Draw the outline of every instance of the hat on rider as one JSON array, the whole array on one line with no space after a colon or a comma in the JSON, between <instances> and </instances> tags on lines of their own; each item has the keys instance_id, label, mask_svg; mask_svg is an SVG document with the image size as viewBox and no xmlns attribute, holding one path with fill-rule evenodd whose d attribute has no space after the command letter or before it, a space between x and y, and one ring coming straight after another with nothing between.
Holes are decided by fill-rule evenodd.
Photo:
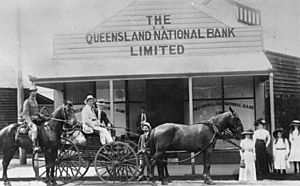
<instances>
[{"instance_id":1,"label":"hat on rider","mask_svg":"<svg viewBox=\"0 0 300 186\"><path fill-rule=\"evenodd\" d=\"M30 93L32 91L37 91L37 89L35 85L33 83L29 88Z\"/></svg>"},{"instance_id":2,"label":"hat on rider","mask_svg":"<svg viewBox=\"0 0 300 186\"><path fill-rule=\"evenodd\" d=\"M91 95L88 95L84 101L85 104L87 104L87 102L91 99L93 99L93 101L97 100Z\"/></svg>"},{"instance_id":3,"label":"hat on rider","mask_svg":"<svg viewBox=\"0 0 300 186\"><path fill-rule=\"evenodd\" d=\"M144 126L148 127L149 131L153 128L151 127L150 123L146 122L141 122L141 128L145 127Z\"/></svg>"},{"instance_id":4,"label":"hat on rider","mask_svg":"<svg viewBox=\"0 0 300 186\"><path fill-rule=\"evenodd\" d=\"M98 99L96 103L96 105L105 105L104 99Z\"/></svg>"}]
</instances>

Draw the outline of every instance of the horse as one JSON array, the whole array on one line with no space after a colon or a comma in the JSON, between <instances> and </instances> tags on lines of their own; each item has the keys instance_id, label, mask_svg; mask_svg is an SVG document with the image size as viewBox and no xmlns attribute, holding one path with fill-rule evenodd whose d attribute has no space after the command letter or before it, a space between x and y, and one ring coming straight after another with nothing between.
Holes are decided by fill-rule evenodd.
<instances>
[{"instance_id":1,"label":"horse","mask_svg":"<svg viewBox=\"0 0 300 186\"><path fill-rule=\"evenodd\" d=\"M151 178L153 182L153 171L155 163L158 169L158 176L161 181L163 185L167 184L167 180L166 176L168 176L167 165L167 157L165 151L170 150L168 151L184 150L188 152L198 152L197 155L203 152L203 166L204 164L203 175L204 183L210 185L215 184L210 176L210 162L211 156L218 136L224 138L224 133L226 132L230 134L230 136L236 139L241 139L243 130L243 126L241 121L236 112L230 107L228 111L211 118L207 121L193 124L194 125L187 125L172 123L165 123L156 127L152 130L149 138L145 146L150 149L150 156L152 156ZM165 177L164 173L167 174ZM228 139L228 136L225 138Z\"/></svg>"},{"instance_id":2,"label":"horse","mask_svg":"<svg viewBox=\"0 0 300 186\"><path fill-rule=\"evenodd\" d=\"M75 114L72 102L67 101L61 106L56 109L50 116L50 118L38 127L38 141L41 147L41 151L45 154L46 172L46 181L47 185L56 185L54 174L55 161L57 157L58 148L60 144L62 131L64 124L72 124L76 122ZM18 132L20 125L17 123L13 123L3 128L0 132L0 147L3 151L4 154L2 163L3 167L3 173L2 177L5 185L11 185L7 176L7 169L12 158L19 147L21 147L27 150L32 150L32 141L28 135L20 135Z\"/></svg>"}]
</instances>

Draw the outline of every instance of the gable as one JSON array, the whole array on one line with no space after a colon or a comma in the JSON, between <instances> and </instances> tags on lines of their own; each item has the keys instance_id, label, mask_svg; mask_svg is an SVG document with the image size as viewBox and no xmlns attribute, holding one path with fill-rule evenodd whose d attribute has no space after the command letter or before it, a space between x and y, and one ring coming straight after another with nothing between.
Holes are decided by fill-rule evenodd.
<instances>
[{"instance_id":1,"label":"gable","mask_svg":"<svg viewBox=\"0 0 300 186\"><path fill-rule=\"evenodd\" d=\"M56 35L54 38L54 60L75 59L82 60L94 60L106 58L115 58L124 59L155 57L172 57L177 56L184 57L225 53L248 52L262 52L262 36L260 27L239 27L233 28L212 17L183 0L138 0L120 11L110 18L85 33L79 34L68 34Z\"/></svg>"}]
</instances>

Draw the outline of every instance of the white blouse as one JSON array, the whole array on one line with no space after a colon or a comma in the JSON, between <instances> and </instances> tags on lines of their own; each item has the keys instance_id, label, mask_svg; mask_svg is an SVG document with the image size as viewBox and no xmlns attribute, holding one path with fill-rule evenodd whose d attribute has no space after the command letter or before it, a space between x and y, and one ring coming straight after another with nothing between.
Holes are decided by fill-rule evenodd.
<instances>
[{"instance_id":1,"label":"white blouse","mask_svg":"<svg viewBox=\"0 0 300 186\"><path fill-rule=\"evenodd\" d=\"M255 131L254 132L253 138L255 143L257 139L258 140L264 140L266 142L266 146L268 146L270 143L271 138L270 135L269 131L268 131L265 129L259 129Z\"/></svg>"}]
</instances>

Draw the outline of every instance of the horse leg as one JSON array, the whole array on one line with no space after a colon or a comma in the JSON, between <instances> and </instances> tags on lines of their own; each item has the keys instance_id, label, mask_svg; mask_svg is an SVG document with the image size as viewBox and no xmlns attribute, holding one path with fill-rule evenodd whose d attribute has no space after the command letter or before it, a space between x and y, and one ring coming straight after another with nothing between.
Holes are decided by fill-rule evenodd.
<instances>
[{"instance_id":1,"label":"horse leg","mask_svg":"<svg viewBox=\"0 0 300 186\"><path fill-rule=\"evenodd\" d=\"M163 161L163 164L162 164L165 177L168 182L168 183L172 183L172 180L169 175L167 164L167 156L166 153L163 159L164 163Z\"/></svg>"},{"instance_id":2,"label":"horse leg","mask_svg":"<svg viewBox=\"0 0 300 186\"><path fill-rule=\"evenodd\" d=\"M51 153L51 163L50 161L51 167L50 174L52 185L57 185L54 174L55 173L54 169L55 171L55 163L57 156L57 150L53 150L55 151Z\"/></svg>"},{"instance_id":3,"label":"horse leg","mask_svg":"<svg viewBox=\"0 0 300 186\"><path fill-rule=\"evenodd\" d=\"M51 182L50 175L50 166L51 168L50 162L50 158L49 153L47 150L45 153L45 157L46 171L46 180L45 181L47 185L50 185L50 180Z\"/></svg>"},{"instance_id":4,"label":"horse leg","mask_svg":"<svg viewBox=\"0 0 300 186\"><path fill-rule=\"evenodd\" d=\"M213 180L211 179L210 174L210 160L213 148L208 148L208 149L204 151L203 156L203 163L204 167L203 174L204 183L209 185L213 185L215 184Z\"/></svg>"},{"instance_id":5,"label":"horse leg","mask_svg":"<svg viewBox=\"0 0 300 186\"><path fill-rule=\"evenodd\" d=\"M11 185L8 179L7 174L7 170L11 160L13 157L17 149L17 147L13 147L11 148L6 148L3 150L4 154L3 161L2 160L3 170L3 176L2 176L4 181L4 185L8 185L9 186Z\"/></svg>"}]
</instances>

